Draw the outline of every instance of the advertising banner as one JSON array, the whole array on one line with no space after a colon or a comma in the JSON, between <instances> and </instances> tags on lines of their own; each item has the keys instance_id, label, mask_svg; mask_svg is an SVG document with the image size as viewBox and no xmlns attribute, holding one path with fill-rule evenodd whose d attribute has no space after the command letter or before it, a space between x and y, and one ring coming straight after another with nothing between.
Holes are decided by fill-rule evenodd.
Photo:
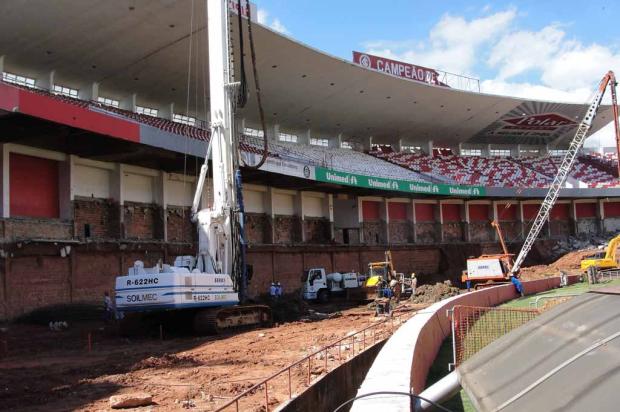
<instances>
[{"instance_id":1,"label":"advertising banner","mask_svg":"<svg viewBox=\"0 0 620 412\"><path fill-rule=\"evenodd\" d=\"M412 181L405 180L374 177L337 171L321 167L315 167L316 181L352 186L374 189L378 189L411 193L419 193L433 195L466 196L467 197L482 197L486 195L485 187L480 186L465 186Z\"/></svg>"},{"instance_id":2,"label":"advertising banner","mask_svg":"<svg viewBox=\"0 0 620 412\"><path fill-rule=\"evenodd\" d=\"M355 51L353 51L353 62L361 66L388 74L408 79L435 85L447 86L439 81L439 73L433 69L393 60Z\"/></svg>"},{"instance_id":3,"label":"advertising banner","mask_svg":"<svg viewBox=\"0 0 620 412\"><path fill-rule=\"evenodd\" d=\"M308 179L315 180L315 166L308 165L288 160L278 159L279 158L268 157L263 165L261 166L259 170ZM241 155L246 164L251 165L257 164L260 160L260 155L243 151L241 151Z\"/></svg>"}]
</instances>

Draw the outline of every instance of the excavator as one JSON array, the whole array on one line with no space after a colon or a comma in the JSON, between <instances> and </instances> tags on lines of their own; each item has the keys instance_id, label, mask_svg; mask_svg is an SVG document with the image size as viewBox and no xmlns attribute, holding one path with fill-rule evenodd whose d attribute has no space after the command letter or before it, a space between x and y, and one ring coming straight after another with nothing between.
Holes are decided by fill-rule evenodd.
<instances>
[{"instance_id":1,"label":"excavator","mask_svg":"<svg viewBox=\"0 0 620 412\"><path fill-rule=\"evenodd\" d=\"M618 262L616 258L617 249L620 244L620 235L619 235L610 240L605 251L584 257L580 263L580 268L586 273L590 267L594 267L597 270L611 270L619 268Z\"/></svg>"},{"instance_id":2,"label":"excavator","mask_svg":"<svg viewBox=\"0 0 620 412\"><path fill-rule=\"evenodd\" d=\"M512 262L512 255L508 253L499 225L495 220L492 224L498 232L503 254L499 255L484 255L475 259L467 259L467 270L463 275L462 280L469 285L473 281L485 281L489 284L499 281L511 281L522 294L522 290L518 280L521 267L544 225L548 221L551 210L556 202L560 191L564 185L587 136L602 101L605 92L609 86L611 92L612 108L617 148L620 158L620 130L616 90L617 83L614 72L609 71L604 76L599 84L592 101L579 125L545 197L528 233L523 245L516 259ZM615 247L607 249L615 254ZM620 171L620 162L618 166Z\"/></svg>"},{"instance_id":3,"label":"excavator","mask_svg":"<svg viewBox=\"0 0 620 412\"><path fill-rule=\"evenodd\" d=\"M245 326L268 326L271 322L271 312L268 306L247 303L248 269L245 261L244 216L239 148L234 130L234 108L238 101L238 92L244 85L234 81L230 55L228 15L228 2L224 0L209 0L207 4L209 51L210 137L206 150L204 163L201 168L191 210L192 220L196 222L199 236L197 256L178 256L172 265L162 264L146 269L141 261L136 261L127 274L116 278L115 301L117 310L125 315L125 319L139 317L139 322L131 321L131 325L142 325L162 318L174 322L189 319L195 333L218 333ZM212 206L199 210L210 156L212 160Z\"/></svg>"},{"instance_id":4,"label":"excavator","mask_svg":"<svg viewBox=\"0 0 620 412\"><path fill-rule=\"evenodd\" d=\"M391 251L385 251L385 260L378 262L370 262L368 265L368 276L364 286L367 288L375 288L382 283L388 284L393 280L397 280L399 287L397 292L399 297L405 297L411 294L412 290L412 282L411 275L406 275L402 273L397 273L394 267Z\"/></svg>"}]
</instances>

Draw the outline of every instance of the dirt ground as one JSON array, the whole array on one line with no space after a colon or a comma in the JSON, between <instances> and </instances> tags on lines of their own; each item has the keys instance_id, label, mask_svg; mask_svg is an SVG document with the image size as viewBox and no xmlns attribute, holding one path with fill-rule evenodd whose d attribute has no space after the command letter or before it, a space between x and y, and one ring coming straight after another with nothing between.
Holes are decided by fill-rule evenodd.
<instances>
[{"instance_id":1,"label":"dirt ground","mask_svg":"<svg viewBox=\"0 0 620 412\"><path fill-rule=\"evenodd\" d=\"M105 330L100 322L72 324L66 331L54 332L45 326L15 325L0 333L0 410L23 411L98 411L109 410L110 395L141 391L153 394L154 405L131 410L213 410L260 380L327 344L378 321L365 306L342 310L336 317L312 322L291 322L268 329L254 330L227 336L201 337L178 337L161 340L156 338L126 339L111 334ZM269 387L271 407L288 398L288 381L281 379ZM324 364L336 364L337 353L331 352L325 360L322 355L315 359L311 369L312 380L325 372ZM300 391L307 379L308 362L293 370L293 392ZM255 406L265 399L261 390L254 395L255 399L242 404L242 410L265 410ZM346 343L342 348L341 356L348 357L355 348ZM317 311L327 312L329 308L313 307ZM89 331L93 350L88 351ZM361 345L359 340L352 345Z\"/></svg>"},{"instance_id":2,"label":"dirt ground","mask_svg":"<svg viewBox=\"0 0 620 412\"><path fill-rule=\"evenodd\" d=\"M521 280L534 280L548 277L559 276L561 270L566 272L569 274L580 274L580 263L584 256L594 253L598 250L595 249L586 249L570 252L561 257L550 265L536 265L522 268L520 276Z\"/></svg>"}]
</instances>

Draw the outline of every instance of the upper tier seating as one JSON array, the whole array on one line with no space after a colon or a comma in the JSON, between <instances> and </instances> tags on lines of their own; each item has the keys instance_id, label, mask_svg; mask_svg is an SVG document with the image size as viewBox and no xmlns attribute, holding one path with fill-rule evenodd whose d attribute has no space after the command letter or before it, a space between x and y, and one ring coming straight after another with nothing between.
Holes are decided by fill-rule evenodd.
<instances>
[{"instance_id":1,"label":"upper tier seating","mask_svg":"<svg viewBox=\"0 0 620 412\"><path fill-rule=\"evenodd\" d=\"M52 93L46 90L9 83L3 81L2 83L48 97L61 102L68 103L83 108L100 111L104 111L115 115L124 117L168 132L201 140L208 140L208 131L202 128L187 125L167 119L139 114L131 111L120 109L105 105L99 102L83 100L58 94Z\"/></svg>"},{"instance_id":2,"label":"upper tier seating","mask_svg":"<svg viewBox=\"0 0 620 412\"><path fill-rule=\"evenodd\" d=\"M507 187L546 187L550 182L549 177L523 166L509 158L472 156L440 155L432 157L415 153L394 153L386 154L382 152L372 152L373 155L399 165L437 178L446 177L459 184Z\"/></svg>"}]
</instances>

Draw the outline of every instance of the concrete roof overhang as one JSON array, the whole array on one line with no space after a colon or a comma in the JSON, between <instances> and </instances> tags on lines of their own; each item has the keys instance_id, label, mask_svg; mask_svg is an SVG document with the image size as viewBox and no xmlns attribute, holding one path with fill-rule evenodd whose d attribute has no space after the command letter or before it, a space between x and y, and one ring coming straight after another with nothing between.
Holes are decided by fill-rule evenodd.
<instances>
[{"instance_id":1,"label":"concrete roof overhang","mask_svg":"<svg viewBox=\"0 0 620 412\"><path fill-rule=\"evenodd\" d=\"M302 131L310 129L315 136L334 136L340 134L348 138L374 137L382 143L391 143L401 138L413 142L433 141L437 146L455 146L460 143L550 145L563 146L569 142L579 121L587 109L586 105L547 102L468 92L407 80L371 70L326 54L255 23L254 34L257 51L257 64L268 122L280 124L281 130ZM99 84L101 94L118 98L135 92L143 105L175 103L176 112L184 112L189 99L191 112L204 119L206 97L201 92L205 89L207 50L205 2L197 1L190 31L190 2L179 0L117 0L109 1L87 0L22 0L2 3L0 7L0 55L5 55L4 70L46 77L53 70L56 83L87 87L94 82ZM564 127L510 130L520 118L527 120L539 115L559 117L569 124ZM254 93L250 95L249 104L238 113L251 125L258 125L258 113ZM591 131L595 131L611 121L610 107L602 107ZM192 71L189 92L187 85L190 32L193 52ZM238 54L238 29L235 18L233 22L233 43ZM248 80L252 82L249 53L246 49Z\"/></svg>"}]
</instances>

